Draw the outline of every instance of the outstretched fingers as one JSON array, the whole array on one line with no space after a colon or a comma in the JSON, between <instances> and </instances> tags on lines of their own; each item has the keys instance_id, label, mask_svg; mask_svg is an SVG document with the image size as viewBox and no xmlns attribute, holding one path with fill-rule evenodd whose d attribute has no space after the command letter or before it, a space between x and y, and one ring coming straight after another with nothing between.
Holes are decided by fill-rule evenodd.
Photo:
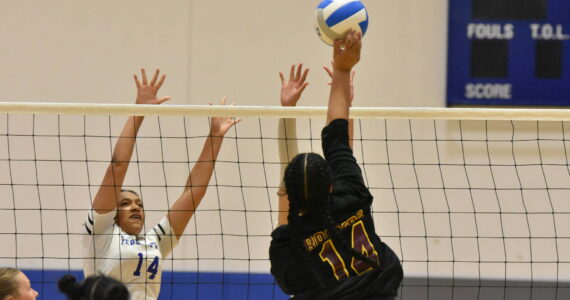
<instances>
[{"instance_id":1,"label":"outstretched fingers","mask_svg":"<svg viewBox=\"0 0 570 300\"><path fill-rule=\"evenodd\" d=\"M345 42L345 48L348 49L353 50L360 51L361 45L361 37L362 37L361 33L353 30L350 30L350 31L347 35Z\"/></svg>"},{"instance_id":2,"label":"outstretched fingers","mask_svg":"<svg viewBox=\"0 0 570 300\"><path fill-rule=\"evenodd\" d=\"M334 68L334 63L332 60L331 63L331 68L324 66L323 67L323 68L328 75L332 80L333 74L332 68Z\"/></svg>"},{"instance_id":3,"label":"outstretched fingers","mask_svg":"<svg viewBox=\"0 0 570 300\"><path fill-rule=\"evenodd\" d=\"M167 96L163 97L161 97L161 98L157 100L157 104L161 104L171 99L171 97Z\"/></svg>"},{"instance_id":4,"label":"outstretched fingers","mask_svg":"<svg viewBox=\"0 0 570 300\"><path fill-rule=\"evenodd\" d=\"M147 77L146 76L146 72L144 68L141 68L142 84L144 85L148 85Z\"/></svg>"},{"instance_id":5,"label":"outstretched fingers","mask_svg":"<svg viewBox=\"0 0 570 300\"><path fill-rule=\"evenodd\" d=\"M228 131L232 127L237 123L241 122L241 118L229 117L212 117L211 120L211 132L212 136L217 137L223 137ZM224 106L226 105L227 99L226 97L223 97L219 105ZM233 103L229 106L235 106L235 103ZM213 105L210 101L209 105Z\"/></svg>"},{"instance_id":6,"label":"outstretched fingers","mask_svg":"<svg viewBox=\"0 0 570 300\"><path fill-rule=\"evenodd\" d=\"M242 120L242 118L237 118L233 117L229 119L231 120L231 126L233 126L241 122ZM232 103L233 104L229 105L233 107L236 106L236 103Z\"/></svg>"},{"instance_id":7,"label":"outstretched fingers","mask_svg":"<svg viewBox=\"0 0 570 300\"><path fill-rule=\"evenodd\" d=\"M135 74L134 73L134 77L137 88L139 88L143 86L149 86L153 87L157 90L160 89L163 84L165 80L166 76L165 74L160 75L160 69L156 69L154 72L152 79L148 83L148 79L146 74L146 70L143 68L141 68L141 79L143 80L139 80L139 77Z\"/></svg>"},{"instance_id":8,"label":"outstretched fingers","mask_svg":"<svg viewBox=\"0 0 570 300\"><path fill-rule=\"evenodd\" d=\"M164 73L160 78L160 79L156 85L155 87L158 91L160 89L163 84L165 80L166 76Z\"/></svg>"},{"instance_id":9,"label":"outstretched fingers","mask_svg":"<svg viewBox=\"0 0 570 300\"><path fill-rule=\"evenodd\" d=\"M134 79L137 89L137 97L136 104L160 104L169 100L170 100L170 97L157 97L157 93L164 83L166 76L165 74L160 75L160 69L156 69L153 74L153 76L149 82L145 69L141 67L140 74L140 80L138 75L134 74Z\"/></svg>"},{"instance_id":10,"label":"outstretched fingers","mask_svg":"<svg viewBox=\"0 0 570 300\"><path fill-rule=\"evenodd\" d=\"M322 67L328 75L330 77L331 81L332 81L333 75L334 63L335 62L331 61L331 68L328 67L324 65ZM329 87L332 83L332 82L328 82Z\"/></svg>"},{"instance_id":11,"label":"outstretched fingers","mask_svg":"<svg viewBox=\"0 0 570 300\"><path fill-rule=\"evenodd\" d=\"M309 69L308 68L304 70L301 76L300 81L301 83L305 84L305 82L309 72ZM302 64L299 65L302 66Z\"/></svg>"},{"instance_id":12,"label":"outstretched fingers","mask_svg":"<svg viewBox=\"0 0 570 300\"><path fill-rule=\"evenodd\" d=\"M227 98L225 95L220 101L218 105L225 106L227 102ZM208 102L209 105L212 106L214 105L213 102ZM233 102L231 106L235 106Z\"/></svg>"},{"instance_id":13,"label":"outstretched fingers","mask_svg":"<svg viewBox=\"0 0 570 300\"><path fill-rule=\"evenodd\" d=\"M154 86L156 84L160 71L159 69L156 69L154 73L153 77L150 83L151 86Z\"/></svg>"},{"instance_id":14,"label":"outstretched fingers","mask_svg":"<svg viewBox=\"0 0 570 300\"><path fill-rule=\"evenodd\" d=\"M140 89L141 88L141 84L137 75L135 73L134 75L134 79L137 89Z\"/></svg>"},{"instance_id":15,"label":"outstretched fingers","mask_svg":"<svg viewBox=\"0 0 570 300\"><path fill-rule=\"evenodd\" d=\"M356 42L357 40L356 47L358 51L360 51L362 46L361 39L362 41L362 34L361 32L357 32L356 35Z\"/></svg>"},{"instance_id":16,"label":"outstretched fingers","mask_svg":"<svg viewBox=\"0 0 570 300\"><path fill-rule=\"evenodd\" d=\"M333 46L334 50L338 50L338 51L342 50L343 46L344 47L343 43L344 45L344 40L340 39L333 41Z\"/></svg>"},{"instance_id":17,"label":"outstretched fingers","mask_svg":"<svg viewBox=\"0 0 570 300\"><path fill-rule=\"evenodd\" d=\"M354 30L350 30L346 37L344 45L345 47L345 49L351 49L354 47L355 41L355 32Z\"/></svg>"},{"instance_id":18,"label":"outstretched fingers","mask_svg":"<svg viewBox=\"0 0 570 300\"><path fill-rule=\"evenodd\" d=\"M281 78L282 87L286 85L291 83L302 84L304 83L307 77L309 72L309 68L307 68L303 70L303 63L296 64L298 65L293 64L290 69L289 80L290 81L286 82L285 79L283 72L279 72L280 80Z\"/></svg>"},{"instance_id":19,"label":"outstretched fingers","mask_svg":"<svg viewBox=\"0 0 570 300\"><path fill-rule=\"evenodd\" d=\"M297 65L297 71L295 75L295 79L293 80L298 81L299 81L300 77L301 78L302 69L302 65L301 63Z\"/></svg>"},{"instance_id":20,"label":"outstretched fingers","mask_svg":"<svg viewBox=\"0 0 570 300\"><path fill-rule=\"evenodd\" d=\"M306 82L305 83L304 82L300 88L299 87L299 92L297 93L302 94L306 88L309 84L310 83Z\"/></svg>"},{"instance_id":21,"label":"outstretched fingers","mask_svg":"<svg viewBox=\"0 0 570 300\"><path fill-rule=\"evenodd\" d=\"M360 60L361 38L362 34L351 29L347 34L344 40L336 40L334 43L334 50L333 54L334 68L336 70L349 72Z\"/></svg>"}]
</instances>

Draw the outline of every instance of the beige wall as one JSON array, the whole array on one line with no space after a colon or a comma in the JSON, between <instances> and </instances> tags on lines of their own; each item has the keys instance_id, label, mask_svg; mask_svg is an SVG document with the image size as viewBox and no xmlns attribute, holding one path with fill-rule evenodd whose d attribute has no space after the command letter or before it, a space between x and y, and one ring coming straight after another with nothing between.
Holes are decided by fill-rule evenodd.
<instances>
[{"instance_id":1,"label":"beige wall","mask_svg":"<svg viewBox=\"0 0 570 300\"><path fill-rule=\"evenodd\" d=\"M313 70L309 78L311 85L305 94L304 105L322 106L328 94L327 77L320 67L330 61L331 49L320 41L313 30L313 13L318 1L268 1L254 0L232 1L112 1L106 0L93 2L65 0L41 1L20 1L0 0L0 101L96 102L111 103L131 103L135 93L131 75L142 66L149 68L159 67L169 75L162 94L172 96L174 104L203 104L225 95L242 105L276 105L279 89L278 70L286 71L291 63L303 62ZM447 1L370 1L365 1L370 14L370 27L365 39L363 58L358 68L356 88L358 106L444 106L444 85Z\"/></svg>"}]
</instances>

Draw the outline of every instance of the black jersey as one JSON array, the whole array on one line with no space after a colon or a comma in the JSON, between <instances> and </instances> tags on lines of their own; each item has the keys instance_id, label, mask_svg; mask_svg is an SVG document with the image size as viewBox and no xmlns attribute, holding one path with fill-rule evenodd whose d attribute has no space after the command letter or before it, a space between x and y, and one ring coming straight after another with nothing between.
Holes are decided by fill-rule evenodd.
<instances>
[{"instance_id":1,"label":"black jersey","mask_svg":"<svg viewBox=\"0 0 570 300\"><path fill-rule=\"evenodd\" d=\"M313 212L299 217L296 227L296 236L302 240L302 245L295 244L291 237L289 225L283 225L273 231L270 249L271 272L282 290L296 299L362 299L366 297L378 297L395 296L403 276L403 272L398 258L388 246L382 242L376 234L370 207L373 199L364 183L361 171L348 144L348 121L344 119L336 119L322 130L322 145L324 154L333 174L333 186L331 210L336 226L346 243L331 237L318 212ZM374 268L367 263L353 257L346 247L351 247L379 264L380 268ZM309 266L306 259L300 257L299 248L308 253ZM316 279L314 271L321 277ZM320 284L325 284L324 290Z\"/></svg>"}]
</instances>

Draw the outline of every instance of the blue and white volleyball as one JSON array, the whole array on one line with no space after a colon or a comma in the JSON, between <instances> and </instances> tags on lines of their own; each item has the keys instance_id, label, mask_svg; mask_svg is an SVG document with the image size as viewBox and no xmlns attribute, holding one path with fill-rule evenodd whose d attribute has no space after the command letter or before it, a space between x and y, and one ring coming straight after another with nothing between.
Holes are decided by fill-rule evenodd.
<instances>
[{"instance_id":1,"label":"blue and white volleyball","mask_svg":"<svg viewBox=\"0 0 570 300\"><path fill-rule=\"evenodd\" d=\"M361 32L364 37L368 27L368 15L365 7L361 1L355 0L322 0L316 9L315 28L320 38L328 45L333 45L335 40L344 38L350 29Z\"/></svg>"}]
</instances>

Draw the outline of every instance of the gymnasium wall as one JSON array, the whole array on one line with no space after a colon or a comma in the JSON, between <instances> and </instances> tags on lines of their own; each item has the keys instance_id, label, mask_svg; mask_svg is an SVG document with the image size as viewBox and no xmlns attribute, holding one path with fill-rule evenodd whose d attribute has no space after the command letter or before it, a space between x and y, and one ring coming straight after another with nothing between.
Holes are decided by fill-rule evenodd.
<instances>
[{"instance_id":1,"label":"gymnasium wall","mask_svg":"<svg viewBox=\"0 0 570 300\"><path fill-rule=\"evenodd\" d=\"M290 64L302 62L312 70L309 79L311 84L304 96L303 105L323 106L328 96L327 76L320 67L329 63L332 56L330 48L320 41L313 30L313 14L318 1L262 1L258 0L228 1L215 0L207 1L99 1L92 3L64 0L45 2L0 0L0 49L2 101L20 101L130 103L134 102L135 90L131 77L141 66L149 69L160 68L169 76L160 94L173 96L172 104L204 104L224 96L241 105L277 105L280 85L278 71L287 71ZM357 106L419 106L438 107L444 105L447 1L365 1L370 15L370 28L365 38L362 60L358 66L356 84Z\"/></svg>"}]
</instances>

